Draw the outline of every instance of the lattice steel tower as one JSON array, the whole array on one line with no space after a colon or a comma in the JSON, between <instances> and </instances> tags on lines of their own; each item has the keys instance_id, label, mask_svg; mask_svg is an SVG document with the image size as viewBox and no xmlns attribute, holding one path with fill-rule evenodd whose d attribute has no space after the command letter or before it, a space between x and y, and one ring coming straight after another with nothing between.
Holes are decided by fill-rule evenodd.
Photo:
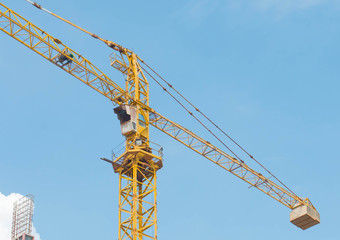
<instances>
[{"instance_id":1,"label":"lattice steel tower","mask_svg":"<svg viewBox=\"0 0 340 240\"><path fill-rule=\"evenodd\" d=\"M126 139L126 145L125 152L112 162L115 172L119 174L119 240L123 240L127 239L136 240L148 239L153 240L157 240L157 222L156 189L156 172L163 166L162 161L162 157L153 154L153 150L150 145L149 136L149 110L136 103L140 102L145 106L149 106L149 85L142 71L136 55L127 51L123 51L119 54L116 54L112 59L111 65L126 75L126 92L130 93L133 98L129 100L126 104L122 104L114 110L120 121L122 133Z\"/></svg>"}]
</instances>

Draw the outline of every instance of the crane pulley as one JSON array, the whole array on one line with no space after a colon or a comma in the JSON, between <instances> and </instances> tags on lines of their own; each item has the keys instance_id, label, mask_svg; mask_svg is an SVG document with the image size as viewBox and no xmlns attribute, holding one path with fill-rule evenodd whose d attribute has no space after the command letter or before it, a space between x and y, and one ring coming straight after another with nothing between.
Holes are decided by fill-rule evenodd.
<instances>
[{"instance_id":1,"label":"crane pulley","mask_svg":"<svg viewBox=\"0 0 340 240\"><path fill-rule=\"evenodd\" d=\"M279 182L270 179L249 167L245 162L228 154L189 130L163 116L149 106L149 85L142 65L144 61L133 52L115 43L101 38L45 9L40 5L29 0L25 0L39 9L43 10L85 32L93 37L102 41L116 52L111 60L111 66L125 75L127 82L124 90L87 59L12 10L0 3L0 29L5 33L60 68L109 99L116 106L115 111L121 124L122 132L126 139L125 152L113 161L104 159L112 164L115 172L119 173L119 240L130 238L134 240L145 238L150 239L157 239L156 172L163 167L162 156L150 147L149 130L150 125L163 132L192 150L209 160L291 209L291 222L302 229L306 229L319 223L320 219L319 214L308 198L304 199L299 197Z\"/></svg>"}]
</instances>

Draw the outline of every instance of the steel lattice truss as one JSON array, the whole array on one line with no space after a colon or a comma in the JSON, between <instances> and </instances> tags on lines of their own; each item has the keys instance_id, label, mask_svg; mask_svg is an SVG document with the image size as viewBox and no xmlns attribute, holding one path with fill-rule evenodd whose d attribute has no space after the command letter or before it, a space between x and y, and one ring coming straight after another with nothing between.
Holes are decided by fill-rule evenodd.
<instances>
[{"instance_id":1,"label":"steel lattice truss","mask_svg":"<svg viewBox=\"0 0 340 240\"><path fill-rule=\"evenodd\" d=\"M120 172L119 183L119 240L132 239L148 239L157 240L157 217L156 210L157 212L156 201L156 169L151 166L147 168L141 164L137 158L134 158L126 169Z\"/></svg>"},{"instance_id":2,"label":"steel lattice truss","mask_svg":"<svg viewBox=\"0 0 340 240\"><path fill-rule=\"evenodd\" d=\"M111 62L111 66L121 72L126 78L126 85L127 91L132 99L138 99L144 106L148 106L149 100L149 85L147 80L143 72L139 62L136 55L136 59L132 59L132 55L128 54L119 53L119 54L115 53L110 56ZM139 81L135 81L136 78ZM135 86L137 82L138 86Z\"/></svg>"},{"instance_id":3,"label":"steel lattice truss","mask_svg":"<svg viewBox=\"0 0 340 240\"><path fill-rule=\"evenodd\" d=\"M41 29L31 23L7 7L0 3L0 29L24 45L70 74L108 98L112 99L118 104L124 102L125 96L125 91L110 79L94 65L89 61L73 50L64 45L58 39L54 38ZM72 60L72 64L63 65L57 62L58 58L61 54L69 58ZM73 54L74 58L71 59L70 57L65 55L65 53Z\"/></svg>"},{"instance_id":4,"label":"steel lattice truss","mask_svg":"<svg viewBox=\"0 0 340 240\"><path fill-rule=\"evenodd\" d=\"M272 197L283 204L292 209L299 204L305 204L305 202L282 187L262 175L262 174L255 171L245 164L227 154L210 143L183 127L166 118L156 112L150 114L150 124L188 147L231 173L253 186Z\"/></svg>"}]
</instances>

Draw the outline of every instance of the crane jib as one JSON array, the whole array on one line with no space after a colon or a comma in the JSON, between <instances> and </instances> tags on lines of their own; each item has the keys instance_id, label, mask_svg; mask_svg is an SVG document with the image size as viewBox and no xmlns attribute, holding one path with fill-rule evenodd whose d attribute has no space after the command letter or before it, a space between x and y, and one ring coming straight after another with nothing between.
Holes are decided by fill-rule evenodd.
<instances>
[{"instance_id":1,"label":"crane jib","mask_svg":"<svg viewBox=\"0 0 340 240\"><path fill-rule=\"evenodd\" d=\"M121 107L116 110L122 118L126 117L123 110L134 111L134 125L124 132L130 145L141 150L128 149L125 155L119 159L124 160L116 169L124 175L126 180L131 182L131 191L137 191L133 186L133 182L142 185L145 178L151 183L145 191L149 193L156 191L155 176L156 170L162 166L160 158L153 155L148 147L148 124L158 129L219 166L293 210L290 216L291 222L302 229L306 229L320 222L320 216L309 199L302 199L292 193L287 189L252 169L244 163L232 157L205 140L178 124L164 117L148 106L148 84L143 72L137 61L137 57L130 51L119 51L121 59L115 58L111 65L130 78L131 85L127 85L127 90L123 89L103 73L97 67L84 57L65 45L59 40L53 37L4 5L0 2L0 29L7 34L52 63L92 88L109 99L115 104L121 106L130 105L134 108ZM152 215L152 220L149 224L156 226L156 215ZM135 158L139 160L137 165L133 164ZM121 196L127 197L124 192L122 187ZM148 196L141 193L140 198ZM130 138L133 133L138 137ZM141 157L137 157L138 153L143 153ZM157 162L160 166L155 165L152 161ZM156 212L151 206L152 214ZM136 220L130 220L135 224ZM124 228L123 222L120 227ZM137 99L135 93L139 94ZM136 86L141 86L138 90ZM134 211L138 212L134 206ZM131 234L135 234L132 230Z\"/></svg>"}]
</instances>

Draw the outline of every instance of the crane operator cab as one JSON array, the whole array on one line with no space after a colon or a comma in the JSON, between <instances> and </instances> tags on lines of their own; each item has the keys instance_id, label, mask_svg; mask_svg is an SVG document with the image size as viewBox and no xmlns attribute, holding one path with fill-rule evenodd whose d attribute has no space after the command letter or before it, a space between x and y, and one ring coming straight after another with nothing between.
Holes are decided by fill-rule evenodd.
<instances>
[{"instance_id":1,"label":"crane operator cab","mask_svg":"<svg viewBox=\"0 0 340 240\"><path fill-rule=\"evenodd\" d=\"M117 116L120 121L122 135L127 136L129 135L137 132L137 111L136 107L132 106L124 105L122 105L114 109L114 113L118 115Z\"/></svg>"},{"instance_id":2,"label":"crane operator cab","mask_svg":"<svg viewBox=\"0 0 340 240\"><path fill-rule=\"evenodd\" d=\"M63 53L61 54L59 54L58 58L57 63L61 63L62 65L62 67L72 62L72 60L74 57L74 55L73 54L68 52L69 51L63 51Z\"/></svg>"}]
</instances>

